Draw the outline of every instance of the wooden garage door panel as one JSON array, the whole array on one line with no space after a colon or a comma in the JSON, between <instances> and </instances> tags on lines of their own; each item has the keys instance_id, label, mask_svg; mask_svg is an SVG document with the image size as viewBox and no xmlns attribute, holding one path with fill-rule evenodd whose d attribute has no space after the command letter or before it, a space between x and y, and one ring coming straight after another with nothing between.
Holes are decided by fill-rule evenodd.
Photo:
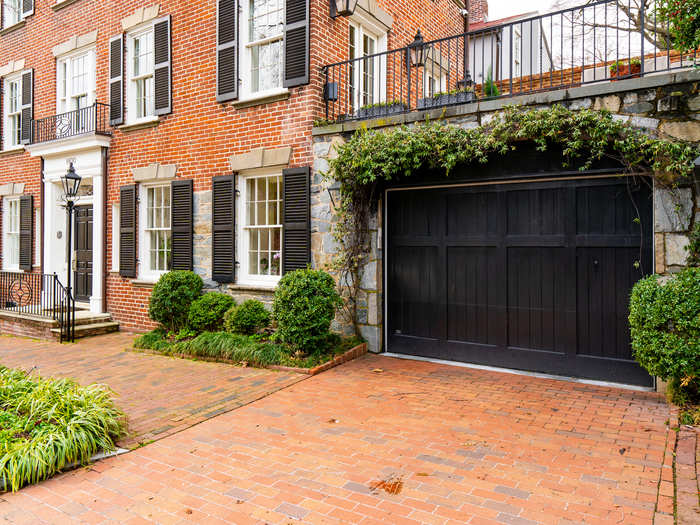
<instances>
[{"instance_id":1,"label":"wooden garage door panel","mask_svg":"<svg viewBox=\"0 0 700 525\"><path fill-rule=\"evenodd\" d=\"M394 352L644 385L652 385L652 380L632 359L629 342L627 312L630 289L635 281L652 270L651 236L652 228L651 190L645 185L635 187L628 179L610 178L468 187L413 190L390 192L387 205L388 237L387 255L388 349Z\"/></svg>"}]
</instances>

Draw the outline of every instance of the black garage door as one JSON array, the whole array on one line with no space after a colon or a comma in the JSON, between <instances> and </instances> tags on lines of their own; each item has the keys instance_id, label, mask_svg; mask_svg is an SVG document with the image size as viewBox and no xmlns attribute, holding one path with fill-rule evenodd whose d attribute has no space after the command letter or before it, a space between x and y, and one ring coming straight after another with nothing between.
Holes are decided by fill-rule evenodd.
<instances>
[{"instance_id":1,"label":"black garage door","mask_svg":"<svg viewBox=\"0 0 700 525\"><path fill-rule=\"evenodd\" d=\"M388 351L399 353L632 384L652 386L652 379L632 360L627 317L630 290L635 281L652 271L652 193L646 184L636 185L624 178L586 179L430 189L396 190L387 192L388 259L387 263Z\"/></svg>"}]
</instances>

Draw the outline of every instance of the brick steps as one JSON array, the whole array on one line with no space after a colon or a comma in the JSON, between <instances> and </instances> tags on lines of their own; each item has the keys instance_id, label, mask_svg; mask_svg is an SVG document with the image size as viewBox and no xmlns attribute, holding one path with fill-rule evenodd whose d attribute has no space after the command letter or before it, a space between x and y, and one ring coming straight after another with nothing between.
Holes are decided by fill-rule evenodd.
<instances>
[{"instance_id":1,"label":"brick steps","mask_svg":"<svg viewBox=\"0 0 700 525\"><path fill-rule=\"evenodd\" d=\"M115 332L119 330L119 323L111 320L111 316L109 316L110 321L79 323L76 318L75 335L75 339L79 338L98 335L101 335ZM52 328L51 332L57 339L60 334L60 328Z\"/></svg>"}]
</instances>

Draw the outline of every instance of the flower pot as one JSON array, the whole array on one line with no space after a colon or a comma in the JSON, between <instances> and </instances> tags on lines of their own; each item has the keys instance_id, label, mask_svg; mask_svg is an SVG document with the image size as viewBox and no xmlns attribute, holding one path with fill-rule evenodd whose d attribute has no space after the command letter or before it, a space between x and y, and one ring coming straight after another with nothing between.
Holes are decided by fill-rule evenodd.
<instances>
[{"instance_id":1,"label":"flower pot","mask_svg":"<svg viewBox=\"0 0 700 525\"><path fill-rule=\"evenodd\" d=\"M374 118L398 114L405 112L407 108L405 104L401 103L393 103L388 105L380 105L361 108L357 109L356 117L364 119L369 118Z\"/></svg>"},{"instance_id":2,"label":"flower pot","mask_svg":"<svg viewBox=\"0 0 700 525\"><path fill-rule=\"evenodd\" d=\"M632 78L639 78L641 75L641 64L624 64L622 65L618 65L616 69L610 71L610 75L613 82L623 79Z\"/></svg>"},{"instance_id":3,"label":"flower pot","mask_svg":"<svg viewBox=\"0 0 700 525\"><path fill-rule=\"evenodd\" d=\"M475 101L476 97L474 91L460 91L455 93L449 93L439 94L435 96L419 99L417 105L417 109L429 109L449 105L470 103Z\"/></svg>"}]
</instances>

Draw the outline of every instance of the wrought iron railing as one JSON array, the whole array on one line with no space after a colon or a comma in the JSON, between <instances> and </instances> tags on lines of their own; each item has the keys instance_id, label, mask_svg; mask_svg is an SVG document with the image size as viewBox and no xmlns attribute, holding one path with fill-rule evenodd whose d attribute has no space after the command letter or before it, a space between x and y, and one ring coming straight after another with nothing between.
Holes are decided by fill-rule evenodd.
<instances>
[{"instance_id":1,"label":"wrought iron railing","mask_svg":"<svg viewBox=\"0 0 700 525\"><path fill-rule=\"evenodd\" d=\"M56 274L48 274L13 272L2 271L0 275L0 310L4 311L56 321L59 329L61 342L74 340L75 332L75 299L67 288L63 286Z\"/></svg>"},{"instance_id":2,"label":"wrought iron railing","mask_svg":"<svg viewBox=\"0 0 700 525\"><path fill-rule=\"evenodd\" d=\"M698 61L698 50L683 53L673 50L668 22L661 17L655 1L604 0L537 16L529 17L498 25L482 24L470 32L426 42L412 58L411 46L326 65L321 69L325 79L325 118L328 122L371 118L476 101L572 87L598 82L607 82L695 66Z\"/></svg>"},{"instance_id":3,"label":"wrought iron railing","mask_svg":"<svg viewBox=\"0 0 700 525\"><path fill-rule=\"evenodd\" d=\"M109 120L110 106L102 103L96 102L90 106L32 121L32 143L40 143L67 138L88 133L94 133L104 135L111 135L112 133L109 127Z\"/></svg>"}]
</instances>

